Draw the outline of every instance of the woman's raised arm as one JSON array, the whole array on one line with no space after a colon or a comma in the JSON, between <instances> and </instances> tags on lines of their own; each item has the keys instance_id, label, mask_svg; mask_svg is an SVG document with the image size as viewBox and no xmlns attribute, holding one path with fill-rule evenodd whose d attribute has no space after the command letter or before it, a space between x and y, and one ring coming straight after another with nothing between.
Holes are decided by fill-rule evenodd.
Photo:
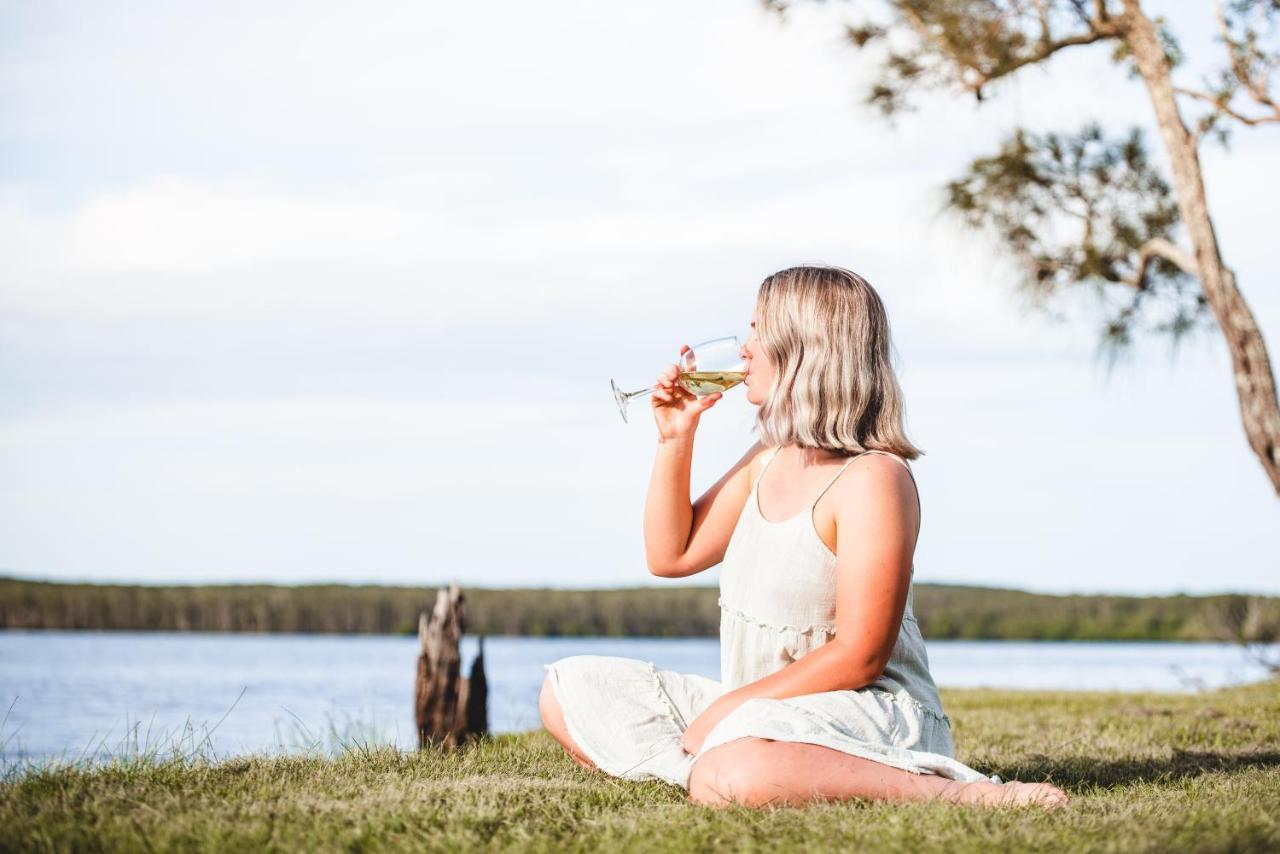
<instances>
[{"instance_id":1,"label":"woman's raised arm","mask_svg":"<svg viewBox=\"0 0 1280 854\"><path fill-rule=\"evenodd\" d=\"M721 398L720 392L699 398L677 385L678 367L671 364L658 378L651 402L660 437L644 511L644 535L647 563L651 574L662 577L683 577L697 573L720 562L749 491L751 463L762 449L758 442L695 503L690 503L690 472L695 432L702 414Z\"/></svg>"},{"instance_id":2,"label":"woman's raised arm","mask_svg":"<svg viewBox=\"0 0 1280 854\"><path fill-rule=\"evenodd\" d=\"M711 487L691 506L689 486L693 442L691 435L687 441L664 441L659 444L645 508L644 531L646 555L650 572L656 576L675 578L694 574L717 564L722 560L732 533L750 491L752 463L764 448L757 442Z\"/></svg>"}]
</instances>

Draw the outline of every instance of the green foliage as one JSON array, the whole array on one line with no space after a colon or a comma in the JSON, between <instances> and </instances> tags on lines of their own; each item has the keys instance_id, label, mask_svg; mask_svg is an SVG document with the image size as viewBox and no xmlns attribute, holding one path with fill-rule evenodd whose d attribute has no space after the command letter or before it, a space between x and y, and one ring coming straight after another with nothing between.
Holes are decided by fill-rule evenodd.
<instances>
[{"instance_id":1,"label":"green foliage","mask_svg":"<svg viewBox=\"0 0 1280 854\"><path fill-rule=\"evenodd\" d=\"M418 615L435 601L433 588L330 585L276 586L272 585L164 586L66 584L0 578L0 628L403 634L416 632ZM956 639L1109 640L1238 640L1230 615L1246 600L1253 633L1280 624L1280 599L1230 596L1190 597L1053 596L990 588L916 584L913 607L926 638ZM707 587L674 586L600 590L464 588L469 634L496 635L716 637L719 629L718 590Z\"/></svg>"},{"instance_id":2,"label":"green foliage","mask_svg":"<svg viewBox=\"0 0 1280 854\"><path fill-rule=\"evenodd\" d=\"M385 746L354 745L335 759L317 756L127 761L89 770L72 767L33 768L0 783L0 851L569 851L805 851L850 850L933 852L1046 851L1262 851L1280 848L1280 682L1191 695L943 691L943 701L954 724L958 759L1007 779L1049 780L1067 789L1073 801L1057 812L1023 808L988 810L947 805L849 801L790 808L720 810L690 804L681 789L658 782L632 783L578 768L544 731L496 738L462 750L404 753Z\"/></svg>"},{"instance_id":3,"label":"green foliage","mask_svg":"<svg viewBox=\"0 0 1280 854\"><path fill-rule=\"evenodd\" d=\"M947 205L973 227L991 229L1028 272L1022 287L1040 309L1068 287L1083 285L1098 291L1107 312L1099 340L1110 356L1132 341L1134 329L1146 323L1146 332L1169 333L1176 340L1198 328L1210 328L1214 320L1196 279L1164 254L1150 252L1157 241L1173 243L1180 213L1169 185L1151 163L1138 127L1123 137L1108 140L1098 125L1090 124L1073 134L1050 133L1039 135L1018 128L993 156L975 159L964 176L947 185Z\"/></svg>"}]
</instances>

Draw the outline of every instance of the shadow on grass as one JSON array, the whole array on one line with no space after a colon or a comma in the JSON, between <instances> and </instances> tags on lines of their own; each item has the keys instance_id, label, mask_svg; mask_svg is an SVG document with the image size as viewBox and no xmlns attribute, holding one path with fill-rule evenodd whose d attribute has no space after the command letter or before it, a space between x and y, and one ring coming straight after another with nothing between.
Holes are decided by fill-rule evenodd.
<instances>
[{"instance_id":1,"label":"shadow on grass","mask_svg":"<svg viewBox=\"0 0 1280 854\"><path fill-rule=\"evenodd\" d=\"M1064 788L1115 787L1139 783L1169 783L1210 773L1238 771L1254 768L1280 767L1280 752L1264 751L1227 753L1175 750L1170 758L1138 758L1111 760L1100 760L1084 757L1072 759L1055 759L1043 756L1030 757L1025 761L992 769L1004 779L1035 782L1048 780Z\"/></svg>"}]
</instances>

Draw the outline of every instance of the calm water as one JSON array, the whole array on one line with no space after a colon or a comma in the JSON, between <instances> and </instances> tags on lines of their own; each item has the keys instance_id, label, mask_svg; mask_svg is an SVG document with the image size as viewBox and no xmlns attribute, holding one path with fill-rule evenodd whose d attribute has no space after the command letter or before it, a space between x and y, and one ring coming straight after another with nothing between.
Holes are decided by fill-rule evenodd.
<instances>
[{"instance_id":1,"label":"calm water","mask_svg":"<svg viewBox=\"0 0 1280 854\"><path fill-rule=\"evenodd\" d=\"M416 637L96 632L0 631L0 762L99 759L155 750L166 756L176 747L217 757L254 752L331 751L352 740L415 747L412 692L418 647ZM929 641L931 670L940 686L1188 691L1262 678L1237 647L1223 644ZM719 678L717 639L561 639L494 637L485 641L491 728L498 733L539 727L537 697L545 663L572 654L615 655L650 660L662 667ZM464 640L464 666L476 654L473 639Z\"/></svg>"}]
</instances>

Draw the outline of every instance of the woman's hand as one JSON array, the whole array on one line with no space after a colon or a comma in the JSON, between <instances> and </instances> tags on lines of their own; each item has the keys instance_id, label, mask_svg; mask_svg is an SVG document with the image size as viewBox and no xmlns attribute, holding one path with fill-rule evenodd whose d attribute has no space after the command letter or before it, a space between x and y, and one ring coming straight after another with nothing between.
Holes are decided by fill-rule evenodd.
<instances>
[{"instance_id":1,"label":"woman's hand","mask_svg":"<svg viewBox=\"0 0 1280 854\"><path fill-rule=\"evenodd\" d=\"M686 753L696 756L701 750L706 738L716 725L745 701L729 692L716 699L686 728L682 740L683 747Z\"/></svg>"},{"instance_id":2,"label":"woman's hand","mask_svg":"<svg viewBox=\"0 0 1280 854\"><path fill-rule=\"evenodd\" d=\"M660 441L691 438L696 430L701 414L712 406L723 396L718 392L699 398L680 386L677 380L680 370L679 365L671 364L658 377L651 398L651 403L658 429ZM690 349L688 345L682 345L680 352L682 356Z\"/></svg>"}]
</instances>

